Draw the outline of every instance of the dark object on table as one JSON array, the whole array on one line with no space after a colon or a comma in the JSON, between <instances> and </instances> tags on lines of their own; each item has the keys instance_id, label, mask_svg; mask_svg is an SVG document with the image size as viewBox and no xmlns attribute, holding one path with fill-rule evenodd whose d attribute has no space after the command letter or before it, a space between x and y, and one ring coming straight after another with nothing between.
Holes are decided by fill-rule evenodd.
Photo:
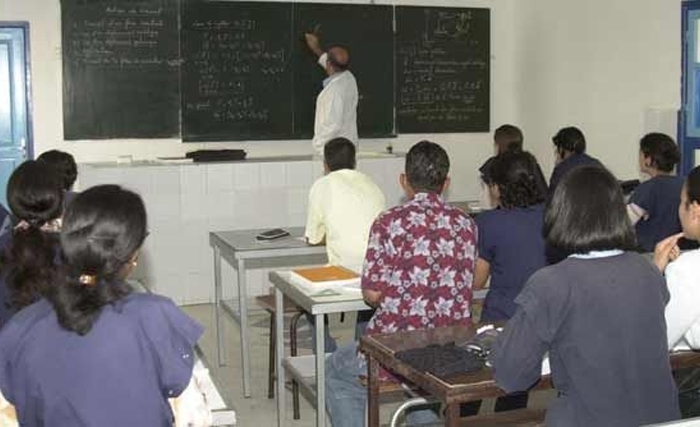
<instances>
[{"instance_id":1,"label":"dark object on table","mask_svg":"<svg viewBox=\"0 0 700 427\"><path fill-rule=\"evenodd\" d=\"M455 375L460 374L478 371L484 368L485 364L484 359L464 348L457 346L454 342L443 345L430 345L426 347L418 348L397 352L396 357L400 360L409 364L418 370L431 373L440 378L445 379Z\"/></svg>"},{"instance_id":2,"label":"dark object on table","mask_svg":"<svg viewBox=\"0 0 700 427\"><path fill-rule=\"evenodd\" d=\"M619 183L622 189L624 195L628 195L632 193L639 185L641 180L635 179L631 180L625 180L619 181Z\"/></svg>"},{"instance_id":3,"label":"dark object on table","mask_svg":"<svg viewBox=\"0 0 700 427\"><path fill-rule=\"evenodd\" d=\"M193 159L194 162L215 162L239 160L244 160L247 153L241 149L222 149L220 150L199 150L187 152L185 157Z\"/></svg>"},{"instance_id":4,"label":"dark object on table","mask_svg":"<svg viewBox=\"0 0 700 427\"><path fill-rule=\"evenodd\" d=\"M280 228L276 228L259 233L256 237L257 240L272 240L291 235L288 231Z\"/></svg>"}]
</instances>

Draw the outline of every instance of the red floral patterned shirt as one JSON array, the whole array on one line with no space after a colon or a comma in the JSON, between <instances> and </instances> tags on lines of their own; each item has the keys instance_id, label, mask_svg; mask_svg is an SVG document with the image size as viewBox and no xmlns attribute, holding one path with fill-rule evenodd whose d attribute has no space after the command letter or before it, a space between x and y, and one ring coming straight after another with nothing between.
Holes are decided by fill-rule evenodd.
<instances>
[{"instance_id":1,"label":"red floral patterned shirt","mask_svg":"<svg viewBox=\"0 0 700 427\"><path fill-rule=\"evenodd\" d=\"M476 253L477 230L474 221L459 209L446 205L439 195L431 193L419 193L409 202L386 211L377 218L372 226L362 276L362 289L381 292L380 304L368 325L367 335L470 323L471 290Z\"/></svg>"}]
</instances>

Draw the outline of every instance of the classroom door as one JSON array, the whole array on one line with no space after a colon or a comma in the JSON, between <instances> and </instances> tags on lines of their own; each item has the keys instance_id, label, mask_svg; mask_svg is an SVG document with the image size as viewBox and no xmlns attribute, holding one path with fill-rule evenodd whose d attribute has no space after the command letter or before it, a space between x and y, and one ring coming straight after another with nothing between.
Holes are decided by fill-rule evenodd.
<instances>
[{"instance_id":1,"label":"classroom door","mask_svg":"<svg viewBox=\"0 0 700 427\"><path fill-rule=\"evenodd\" d=\"M6 192L6 184L13 170L30 155L31 133L29 115L29 84L28 47L28 23L0 23L0 202L7 207Z\"/></svg>"},{"instance_id":2,"label":"classroom door","mask_svg":"<svg viewBox=\"0 0 700 427\"><path fill-rule=\"evenodd\" d=\"M682 104L679 119L679 142L682 154L682 159L679 172L686 175L695 165L695 151L700 149L700 0L682 2Z\"/></svg>"}]
</instances>

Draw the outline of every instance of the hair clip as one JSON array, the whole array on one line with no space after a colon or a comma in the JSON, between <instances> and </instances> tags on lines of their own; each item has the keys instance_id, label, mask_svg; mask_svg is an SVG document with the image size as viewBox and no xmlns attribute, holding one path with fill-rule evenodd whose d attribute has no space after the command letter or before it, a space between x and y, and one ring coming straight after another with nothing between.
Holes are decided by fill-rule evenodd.
<instances>
[{"instance_id":1,"label":"hair clip","mask_svg":"<svg viewBox=\"0 0 700 427\"><path fill-rule=\"evenodd\" d=\"M81 276L80 274L78 281L82 284L90 286L94 286L97 282L97 277L96 275L92 275L82 274Z\"/></svg>"}]
</instances>

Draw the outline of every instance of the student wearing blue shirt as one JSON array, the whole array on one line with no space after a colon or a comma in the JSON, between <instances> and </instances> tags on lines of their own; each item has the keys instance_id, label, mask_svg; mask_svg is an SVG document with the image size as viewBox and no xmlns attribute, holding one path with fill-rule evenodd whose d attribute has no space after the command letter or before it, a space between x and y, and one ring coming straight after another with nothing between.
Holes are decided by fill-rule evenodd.
<instances>
[{"instance_id":1,"label":"student wearing blue shirt","mask_svg":"<svg viewBox=\"0 0 700 427\"><path fill-rule=\"evenodd\" d=\"M641 171L652 178L640 184L631 196L627 206L628 214L635 227L640 248L646 252L652 252L656 244L666 237L681 232L681 226L678 215L678 210L684 178L674 175L675 168L680 159L680 152L672 138L662 133L651 133L644 136L640 141L639 162Z\"/></svg>"},{"instance_id":2,"label":"student wearing blue shirt","mask_svg":"<svg viewBox=\"0 0 700 427\"><path fill-rule=\"evenodd\" d=\"M125 280L136 264L139 250L147 234L146 213L141 197L112 184L90 188L78 195L65 212L60 240L64 262L60 268L42 270L53 286L45 289L45 297L16 314L0 332L0 389L4 397L15 409L20 426L171 427L175 424L192 426L211 425L206 412L202 418L174 419L171 404L178 415L182 411L181 401L184 395L199 399L198 406L205 405L201 393L191 393L197 386L193 378L194 346L203 329L166 298L150 294L134 293Z\"/></svg>"},{"instance_id":3,"label":"student wearing blue shirt","mask_svg":"<svg viewBox=\"0 0 700 427\"><path fill-rule=\"evenodd\" d=\"M7 191L9 204L17 223L13 230L0 237L0 328L19 310L39 299L42 291L48 285L45 271L54 267L57 259L59 220L63 210L63 191L58 183L60 179L53 168L43 162L35 161L26 161L14 170L8 182Z\"/></svg>"},{"instance_id":4,"label":"student wearing blue shirt","mask_svg":"<svg viewBox=\"0 0 700 427\"><path fill-rule=\"evenodd\" d=\"M489 186L492 198L500 208L485 212L476 217L478 229L478 256L475 269L473 285L473 289L482 289L490 277L491 281L481 315L481 322L496 322L510 319L516 311L515 299L525 283L534 272L546 265L545 243L542 232L543 226L545 192L540 185L539 165L533 155L527 152L506 152L494 158L489 171L492 182ZM497 399L495 406L496 412L526 407L528 400L527 393L518 393ZM464 415L475 413L472 407L478 404L465 404L462 411Z\"/></svg>"},{"instance_id":5,"label":"student wearing blue shirt","mask_svg":"<svg viewBox=\"0 0 700 427\"><path fill-rule=\"evenodd\" d=\"M498 127L494 132L494 146L496 155L489 158L479 169L482 182L487 186L492 184L491 170L491 166L497 156L507 152L523 152L523 135L521 130L516 126L509 124L505 124ZM538 184L545 195L548 189L546 181L539 165L537 166Z\"/></svg>"},{"instance_id":6,"label":"student wearing blue shirt","mask_svg":"<svg viewBox=\"0 0 700 427\"><path fill-rule=\"evenodd\" d=\"M514 300L531 274L546 265L545 245L542 233L545 195L538 185L538 165L536 159L528 152L511 153L503 153L495 158L490 169L492 183L489 187L493 199L498 202L499 209L484 212L476 217L479 232L478 241L479 256L476 265L473 285L474 289L482 289L490 278L490 284L480 321L491 322L509 319L514 313L516 308Z\"/></svg>"},{"instance_id":7,"label":"student wearing blue shirt","mask_svg":"<svg viewBox=\"0 0 700 427\"><path fill-rule=\"evenodd\" d=\"M636 236L628 218L621 189L615 177L602 167L584 166L567 173L546 205L543 231L547 242L568 257L560 263L542 268L531 276L516 299L517 310L495 342L490 355L494 378L499 387L507 392L530 389L540 378L543 358L548 354L552 381L559 393L548 406L545 420L548 427L582 427L599 426L630 427L671 421L680 418L676 387L669 362L664 308L669 301L669 293L662 275L647 259L635 252Z\"/></svg>"},{"instance_id":8,"label":"student wearing blue shirt","mask_svg":"<svg viewBox=\"0 0 700 427\"><path fill-rule=\"evenodd\" d=\"M559 182L568 172L577 167L587 165L592 165L603 166L598 160L586 154L586 142L585 137L582 131L575 127L565 127L560 130L552 139L555 148L556 156L556 165L551 176L549 188L550 194L552 194Z\"/></svg>"}]
</instances>

